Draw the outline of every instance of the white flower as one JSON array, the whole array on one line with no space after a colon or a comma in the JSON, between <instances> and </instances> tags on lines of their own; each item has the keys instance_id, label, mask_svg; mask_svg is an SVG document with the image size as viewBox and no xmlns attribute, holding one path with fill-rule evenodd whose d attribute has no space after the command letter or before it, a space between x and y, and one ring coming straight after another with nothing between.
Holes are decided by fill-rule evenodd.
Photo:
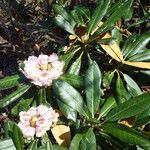
<instances>
[{"instance_id":1,"label":"white flower","mask_svg":"<svg viewBox=\"0 0 150 150\"><path fill-rule=\"evenodd\" d=\"M49 56L48 55L44 55L42 54L37 57L35 56L30 56L27 61L26 59L24 62L24 66L25 64L23 71L21 68L21 70L26 77L31 80L32 83L39 86L50 86L52 84L52 80L59 78L63 73L64 62L58 60L58 56L54 53Z\"/></svg>"},{"instance_id":2,"label":"white flower","mask_svg":"<svg viewBox=\"0 0 150 150\"><path fill-rule=\"evenodd\" d=\"M35 137L33 136L39 137L43 136L46 132L47 131L49 130L53 123L57 122L59 114L55 112L56 111L51 108L47 108L49 107L42 105L37 106L39 107L32 107L26 112L21 112L19 113L20 119L20 123L19 121L18 125L22 132L24 137L28 139L32 139Z\"/></svg>"}]
</instances>

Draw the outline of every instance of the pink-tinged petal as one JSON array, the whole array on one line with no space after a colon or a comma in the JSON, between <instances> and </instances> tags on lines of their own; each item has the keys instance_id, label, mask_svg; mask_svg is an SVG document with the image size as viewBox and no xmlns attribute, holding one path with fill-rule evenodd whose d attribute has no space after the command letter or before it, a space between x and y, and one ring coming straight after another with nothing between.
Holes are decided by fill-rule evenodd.
<instances>
[{"instance_id":1,"label":"pink-tinged petal","mask_svg":"<svg viewBox=\"0 0 150 150\"><path fill-rule=\"evenodd\" d=\"M18 122L18 125L22 132L24 137L30 139L32 139L34 137L35 133L35 128L28 126L27 126L20 122L19 124Z\"/></svg>"},{"instance_id":2,"label":"pink-tinged petal","mask_svg":"<svg viewBox=\"0 0 150 150\"><path fill-rule=\"evenodd\" d=\"M38 63L38 58L35 56L29 56L28 61L36 63Z\"/></svg>"},{"instance_id":3,"label":"pink-tinged petal","mask_svg":"<svg viewBox=\"0 0 150 150\"><path fill-rule=\"evenodd\" d=\"M36 107L31 107L27 112L30 116L34 116L37 115L37 111Z\"/></svg>"},{"instance_id":4,"label":"pink-tinged petal","mask_svg":"<svg viewBox=\"0 0 150 150\"><path fill-rule=\"evenodd\" d=\"M37 127L36 128L36 137L41 137L46 133L47 129L43 127L39 127L41 126Z\"/></svg>"},{"instance_id":5,"label":"pink-tinged petal","mask_svg":"<svg viewBox=\"0 0 150 150\"><path fill-rule=\"evenodd\" d=\"M28 125L29 125L29 120L30 122L31 116L30 117L29 113L25 112L21 112L19 113L20 119L20 121L25 124Z\"/></svg>"},{"instance_id":6,"label":"pink-tinged petal","mask_svg":"<svg viewBox=\"0 0 150 150\"><path fill-rule=\"evenodd\" d=\"M57 60L58 60L58 58L57 54L53 53L49 56L49 62L53 62Z\"/></svg>"},{"instance_id":7,"label":"pink-tinged petal","mask_svg":"<svg viewBox=\"0 0 150 150\"><path fill-rule=\"evenodd\" d=\"M65 64L64 61L54 61L52 64L54 68L60 71L62 71L63 68Z\"/></svg>"},{"instance_id":8,"label":"pink-tinged petal","mask_svg":"<svg viewBox=\"0 0 150 150\"><path fill-rule=\"evenodd\" d=\"M46 112L50 109L48 107L43 105L39 105L37 108L37 113L41 115L41 116L48 113Z\"/></svg>"},{"instance_id":9,"label":"pink-tinged petal","mask_svg":"<svg viewBox=\"0 0 150 150\"><path fill-rule=\"evenodd\" d=\"M50 58L46 55L40 54L42 55L38 55L40 56L38 58L39 62L40 65L44 64L48 64L48 59Z\"/></svg>"}]
</instances>

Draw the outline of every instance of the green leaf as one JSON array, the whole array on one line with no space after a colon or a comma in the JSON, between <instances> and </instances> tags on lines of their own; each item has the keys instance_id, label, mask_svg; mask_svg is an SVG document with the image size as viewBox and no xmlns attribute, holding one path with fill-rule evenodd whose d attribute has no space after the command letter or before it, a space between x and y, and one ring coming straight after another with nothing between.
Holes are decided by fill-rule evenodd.
<instances>
[{"instance_id":1,"label":"green leaf","mask_svg":"<svg viewBox=\"0 0 150 150\"><path fill-rule=\"evenodd\" d=\"M73 57L74 55L79 49L75 49L77 50L74 50L68 53L61 56L60 59L61 60L65 62L64 70L66 70L70 61Z\"/></svg>"},{"instance_id":2,"label":"green leaf","mask_svg":"<svg viewBox=\"0 0 150 150\"><path fill-rule=\"evenodd\" d=\"M124 78L126 83L127 83L127 88L130 93L134 96L136 96L142 94L142 92L138 85L136 83L131 77L126 74L122 73L124 74L122 74Z\"/></svg>"},{"instance_id":3,"label":"green leaf","mask_svg":"<svg viewBox=\"0 0 150 150\"><path fill-rule=\"evenodd\" d=\"M37 150L37 140L33 140L35 141L32 141L29 145L28 149L26 150Z\"/></svg>"},{"instance_id":4,"label":"green leaf","mask_svg":"<svg viewBox=\"0 0 150 150\"><path fill-rule=\"evenodd\" d=\"M66 74L60 77L60 79L64 81L65 81L71 85L76 88L80 88L83 87L84 83L83 78L81 76L75 75Z\"/></svg>"},{"instance_id":5,"label":"green leaf","mask_svg":"<svg viewBox=\"0 0 150 150\"><path fill-rule=\"evenodd\" d=\"M130 37L124 45L122 49L124 57L124 59L128 60L128 59L138 53L147 45L150 40L150 35L148 32L147 34L139 35L134 35Z\"/></svg>"},{"instance_id":6,"label":"green leaf","mask_svg":"<svg viewBox=\"0 0 150 150\"><path fill-rule=\"evenodd\" d=\"M85 104L79 92L69 84L67 82L59 80L55 80L53 83L53 89L56 96L63 102L67 105L71 107L75 110L79 112L82 115L87 116L85 117L89 118L89 113Z\"/></svg>"},{"instance_id":7,"label":"green leaf","mask_svg":"<svg viewBox=\"0 0 150 150\"><path fill-rule=\"evenodd\" d=\"M23 76L19 75L15 75L7 77L6 77L0 80L0 90L2 90L14 87L16 86L23 81Z\"/></svg>"},{"instance_id":8,"label":"green leaf","mask_svg":"<svg viewBox=\"0 0 150 150\"><path fill-rule=\"evenodd\" d=\"M19 89L14 92L13 92L9 95L5 97L5 98L0 101L0 108L3 108L9 105L14 102L19 98L31 88L31 86L29 85L25 85L19 88Z\"/></svg>"},{"instance_id":9,"label":"green leaf","mask_svg":"<svg viewBox=\"0 0 150 150\"><path fill-rule=\"evenodd\" d=\"M62 111L66 118L73 120L75 122L76 122L77 116L77 111L73 109L71 109L73 108L69 106L62 102L63 101L57 100L58 105L60 110Z\"/></svg>"},{"instance_id":10,"label":"green leaf","mask_svg":"<svg viewBox=\"0 0 150 150\"><path fill-rule=\"evenodd\" d=\"M150 116L148 116L146 117L136 121L134 125L134 128L141 127L142 125L146 125L146 124L150 123Z\"/></svg>"},{"instance_id":11,"label":"green leaf","mask_svg":"<svg viewBox=\"0 0 150 150\"><path fill-rule=\"evenodd\" d=\"M71 16L70 17L69 13L66 12L66 11L62 6L57 4L53 4L52 7L54 11L55 12L61 16L63 19L64 17L64 21L65 19L69 24L70 22L70 24L73 28L75 25L75 23Z\"/></svg>"},{"instance_id":12,"label":"green leaf","mask_svg":"<svg viewBox=\"0 0 150 150\"><path fill-rule=\"evenodd\" d=\"M118 105L119 104L120 104L126 101L127 99L126 95L128 95L128 94L124 86L124 84L118 72L118 77L116 81L116 88L115 99Z\"/></svg>"},{"instance_id":13,"label":"green leaf","mask_svg":"<svg viewBox=\"0 0 150 150\"><path fill-rule=\"evenodd\" d=\"M62 146L54 144L53 146L53 150L68 150L68 149Z\"/></svg>"},{"instance_id":14,"label":"green leaf","mask_svg":"<svg viewBox=\"0 0 150 150\"><path fill-rule=\"evenodd\" d=\"M117 5L117 8L115 10L102 26L97 30L95 34L101 34L107 31L112 27L113 27L116 22L120 19L121 19L122 16L123 18L124 13L131 7L132 3L133 0L125 0L120 4L122 5Z\"/></svg>"},{"instance_id":15,"label":"green leaf","mask_svg":"<svg viewBox=\"0 0 150 150\"><path fill-rule=\"evenodd\" d=\"M131 61L135 61L133 62L140 61L150 61L150 49L144 49L146 50L141 50L143 51L134 55L127 60Z\"/></svg>"},{"instance_id":16,"label":"green leaf","mask_svg":"<svg viewBox=\"0 0 150 150\"><path fill-rule=\"evenodd\" d=\"M15 146L12 140L13 139L2 139L4 140L0 140L0 150L16 150Z\"/></svg>"},{"instance_id":17,"label":"green leaf","mask_svg":"<svg viewBox=\"0 0 150 150\"><path fill-rule=\"evenodd\" d=\"M89 129L85 134L82 140L81 139L80 150L96 150L97 149L96 146L97 148L96 143L96 139L95 135L93 131L93 129L89 128Z\"/></svg>"},{"instance_id":18,"label":"green leaf","mask_svg":"<svg viewBox=\"0 0 150 150\"><path fill-rule=\"evenodd\" d=\"M61 15L57 15L57 17L55 19L56 23L62 28L68 32L72 34L74 34L74 27L69 24L70 23L66 21Z\"/></svg>"},{"instance_id":19,"label":"green leaf","mask_svg":"<svg viewBox=\"0 0 150 150\"><path fill-rule=\"evenodd\" d=\"M90 19L90 12L88 8L84 7L76 6L74 10L71 11L71 15L73 19L74 19L77 24L81 26L86 24Z\"/></svg>"},{"instance_id":20,"label":"green leaf","mask_svg":"<svg viewBox=\"0 0 150 150\"><path fill-rule=\"evenodd\" d=\"M24 139L21 131L17 125L15 124L14 123L13 130L13 140L17 149L18 150L24 150Z\"/></svg>"},{"instance_id":21,"label":"green leaf","mask_svg":"<svg viewBox=\"0 0 150 150\"><path fill-rule=\"evenodd\" d=\"M81 134L77 133L73 138L71 142L70 147L69 149L72 150L79 150L79 146L81 141L83 137L83 134Z\"/></svg>"},{"instance_id":22,"label":"green leaf","mask_svg":"<svg viewBox=\"0 0 150 150\"><path fill-rule=\"evenodd\" d=\"M107 116L106 119L108 121L114 121L119 120L121 119L130 117L138 114L142 112L150 107L150 100L149 102L150 93L147 93L140 95L133 98L119 105L118 105L113 109L110 112Z\"/></svg>"},{"instance_id":23,"label":"green leaf","mask_svg":"<svg viewBox=\"0 0 150 150\"><path fill-rule=\"evenodd\" d=\"M106 99L103 105L100 109L100 110L99 114L100 112L99 119L106 116L110 111L111 109L117 106L116 102L113 96L111 96L107 99Z\"/></svg>"},{"instance_id":24,"label":"green leaf","mask_svg":"<svg viewBox=\"0 0 150 150\"><path fill-rule=\"evenodd\" d=\"M16 122L10 121L12 120L7 120L7 122L5 122L4 127L5 134L5 138L12 138L13 136L13 127L15 123Z\"/></svg>"},{"instance_id":25,"label":"green leaf","mask_svg":"<svg viewBox=\"0 0 150 150\"><path fill-rule=\"evenodd\" d=\"M101 93L100 84L101 86L101 73L99 68L97 64L95 63L97 62L93 62L89 67L86 73L85 78L85 86L86 96L86 100L88 108L89 109L91 113L93 118L94 118L94 116L99 106Z\"/></svg>"},{"instance_id":26,"label":"green leaf","mask_svg":"<svg viewBox=\"0 0 150 150\"><path fill-rule=\"evenodd\" d=\"M69 74L74 75L79 75L80 70L81 66L81 60L83 53L80 54L82 55L78 56L80 57L76 59L76 60L71 66L68 71Z\"/></svg>"},{"instance_id":27,"label":"green leaf","mask_svg":"<svg viewBox=\"0 0 150 150\"><path fill-rule=\"evenodd\" d=\"M102 4L103 3L99 3L99 5L98 5L93 13L93 14L88 26L88 32L89 34L93 32L93 31L98 25L106 13L108 9L110 2L110 0L104 0L106 1Z\"/></svg>"},{"instance_id":28,"label":"green leaf","mask_svg":"<svg viewBox=\"0 0 150 150\"><path fill-rule=\"evenodd\" d=\"M135 130L124 125L113 123L105 123L107 124L103 124L102 127L105 130L103 131L112 135L116 138L126 143L137 145L139 145L140 146L148 149L150 147L150 143L148 139L145 138L139 133Z\"/></svg>"}]
</instances>

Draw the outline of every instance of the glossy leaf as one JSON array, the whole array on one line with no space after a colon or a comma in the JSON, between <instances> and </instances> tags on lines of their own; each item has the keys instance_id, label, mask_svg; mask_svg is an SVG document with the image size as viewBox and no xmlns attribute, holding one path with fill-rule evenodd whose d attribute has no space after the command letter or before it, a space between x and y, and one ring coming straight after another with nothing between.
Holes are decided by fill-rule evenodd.
<instances>
[{"instance_id":1,"label":"glossy leaf","mask_svg":"<svg viewBox=\"0 0 150 150\"><path fill-rule=\"evenodd\" d=\"M101 106L100 110L99 114L100 112L99 119L106 116L110 111L111 109L117 106L115 98L112 96L111 96L107 99L106 99L102 107Z\"/></svg>"},{"instance_id":2,"label":"glossy leaf","mask_svg":"<svg viewBox=\"0 0 150 150\"><path fill-rule=\"evenodd\" d=\"M95 34L101 34L107 31L113 26L114 26L115 23L120 19L121 19L122 16L123 18L124 13L129 9L131 5L133 0L125 0L120 4L122 5L118 5L117 8L116 10L115 8L115 10L110 16L104 24L97 30Z\"/></svg>"},{"instance_id":3,"label":"glossy leaf","mask_svg":"<svg viewBox=\"0 0 150 150\"><path fill-rule=\"evenodd\" d=\"M53 85L53 89L56 96L63 102L67 105L71 107L75 110L79 112L82 115L86 116L87 118L89 117L89 113L85 104L79 92L71 86L71 85L64 81L59 80L55 80L57 81L54 81Z\"/></svg>"},{"instance_id":4,"label":"glossy leaf","mask_svg":"<svg viewBox=\"0 0 150 150\"><path fill-rule=\"evenodd\" d=\"M142 94L142 92L138 85L136 83L131 77L126 74L122 74L126 83L127 83L127 87L130 93L134 96Z\"/></svg>"},{"instance_id":5,"label":"glossy leaf","mask_svg":"<svg viewBox=\"0 0 150 150\"><path fill-rule=\"evenodd\" d=\"M106 13L110 3L110 0L105 0L103 4L102 3L98 3L100 4L98 5L93 13L93 14L88 26L88 31L89 35L91 32L93 35L93 32L92 32L102 19Z\"/></svg>"},{"instance_id":6,"label":"glossy leaf","mask_svg":"<svg viewBox=\"0 0 150 150\"><path fill-rule=\"evenodd\" d=\"M2 139L4 140L0 140L0 150L17 150L12 140L13 139Z\"/></svg>"},{"instance_id":7,"label":"glossy leaf","mask_svg":"<svg viewBox=\"0 0 150 150\"><path fill-rule=\"evenodd\" d=\"M135 54L140 52L148 43L150 40L150 34L144 34L142 35L134 35L129 38L124 45L122 49L123 53L125 59L127 60L131 57L135 55Z\"/></svg>"},{"instance_id":8,"label":"glossy leaf","mask_svg":"<svg viewBox=\"0 0 150 150\"><path fill-rule=\"evenodd\" d=\"M57 15L57 17L55 19L56 23L62 28L72 34L74 34L74 27L69 24L70 23L66 21L61 15Z\"/></svg>"},{"instance_id":9,"label":"glossy leaf","mask_svg":"<svg viewBox=\"0 0 150 150\"><path fill-rule=\"evenodd\" d=\"M22 82L20 81L23 81L23 76L19 75L14 75L12 76L6 77L0 80L0 90L2 90L14 87L18 85L18 84Z\"/></svg>"},{"instance_id":10,"label":"glossy leaf","mask_svg":"<svg viewBox=\"0 0 150 150\"><path fill-rule=\"evenodd\" d=\"M71 109L73 108L69 106L62 102L63 101L57 100L58 105L60 110L64 113L65 117L74 121L75 122L76 122L77 116L77 111L73 109Z\"/></svg>"},{"instance_id":11,"label":"glossy leaf","mask_svg":"<svg viewBox=\"0 0 150 150\"><path fill-rule=\"evenodd\" d=\"M68 150L68 149L62 146L58 145L55 145L54 143L53 148L55 150Z\"/></svg>"},{"instance_id":12,"label":"glossy leaf","mask_svg":"<svg viewBox=\"0 0 150 150\"><path fill-rule=\"evenodd\" d=\"M146 124L150 123L150 116L148 116L146 117L136 121L134 125L134 128L141 127L142 125L146 125Z\"/></svg>"},{"instance_id":13,"label":"glossy leaf","mask_svg":"<svg viewBox=\"0 0 150 150\"><path fill-rule=\"evenodd\" d=\"M73 138L71 142L70 147L69 149L72 150L79 150L79 146L81 141L83 137L83 134L81 134L77 133Z\"/></svg>"},{"instance_id":14,"label":"glossy leaf","mask_svg":"<svg viewBox=\"0 0 150 150\"><path fill-rule=\"evenodd\" d=\"M105 130L103 131L112 135L116 138L117 138L122 141L126 143L135 144L133 145L138 145L145 148L146 149L148 149L150 145L150 144L149 140L143 137L140 133L135 130L124 125L120 125L115 123L105 123L107 124L103 124L102 127Z\"/></svg>"},{"instance_id":15,"label":"glossy leaf","mask_svg":"<svg viewBox=\"0 0 150 150\"><path fill-rule=\"evenodd\" d=\"M115 99L118 105L119 104L120 104L126 101L127 100L127 96L125 95L128 95L123 82L119 74L118 75L116 82L116 88Z\"/></svg>"},{"instance_id":16,"label":"glossy leaf","mask_svg":"<svg viewBox=\"0 0 150 150\"><path fill-rule=\"evenodd\" d=\"M64 81L65 81L71 85L76 88L80 88L83 87L84 83L83 78L81 76L75 75L66 74L60 77L60 79Z\"/></svg>"},{"instance_id":17,"label":"glossy leaf","mask_svg":"<svg viewBox=\"0 0 150 150\"><path fill-rule=\"evenodd\" d=\"M142 112L150 107L150 100L149 102L150 93L147 93L140 95L133 98L117 106L111 111L110 112L107 116L106 119L108 121L114 121L119 120L121 119L130 117Z\"/></svg>"},{"instance_id":18,"label":"glossy leaf","mask_svg":"<svg viewBox=\"0 0 150 150\"><path fill-rule=\"evenodd\" d=\"M63 16L61 17L65 19L63 20L66 20L69 24L70 22L70 24L73 28L75 26L75 22L74 21L69 14L70 13L67 13L65 9L60 5L56 4L53 4L52 7L55 12L61 16Z\"/></svg>"},{"instance_id":19,"label":"glossy leaf","mask_svg":"<svg viewBox=\"0 0 150 150\"><path fill-rule=\"evenodd\" d=\"M4 134L5 138L12 138L13 136L13 129L15 122L11 121L12 120L7 120L4 125L5 136Z\"/></svg>"},{"instance_id":20,"label":"glossy leaf","mask_svg":"<svg viewBox=\"0 0 150 150\"><path fill-rule=\"evenodd\" d=\"M17 149L18 150L25 150L24 147L24 139L21 131L18 126L14 124L13 129L13 140Z\"/></svg>"},{"instance_id":21,"label":"glossy leaf","mask_svg":"<svg viewBox=\"0 0 150 150\"><path fill-rule=\"evenodd\" d=\"M0 101L0 108L3 108L9 105L14 102L19 98L30 89L31 86L27 85L25 85L19 88L19 89L14 92L13 92L9 95L5 97L5 98Z\"/></svg>"},{"instance_id":22,"label":"glossy leaf","mask_svg":"<svg viewBox=\"0 0 150 150\"><path fill-rule=\"evenodd\" d=\"M81 60L83 52L79 57L79 58L76 59L76 60L71 66L68 71L69 74L75 75L79 75L80 70L81 66Z\"/></svg>"},{"instance_id":23,"label":"glossy leaf","mask_svg":"<svg viewBox=\"0 0 150 150\"><path fill-rule=\"evenodd\" d=\"M72 51L61 56L60 59L64 61L65 63L64 70L66 70L70 61L73 57L74 55L78 50L79 49Z\"/></svg>"},{"instance_id":24,"label":"glossy leaf","mask_svg":"<svg viewBox=\"0 0 150 150\"><path fill-rule=\"evenodd\" d=\"M100 84L101 86L101 73L99 68L96 62L93 62L89 67L86 73L85 78L85 85L86 97L86 101L88 108L89 109L91 113L93 118L94 118L94 116L99 106L101 93Z\"/></svg>"},{"instance_id":25,"label":"glossy leaf","mask_svg":"<svg viewBox=\"0 0 150 150\"><path fill-rule=\"evenodd\" d=\"M97 148L96 143L96 139L95 135L93 131L93 129L89 128L89 129L85 134L82 140L81 139L80 150L90 150L88 149L92 150L96 150L97 149L96 146Z\"/></svg>"},{"instance_id":26,"label":"glossy leaf","mask_svg":"<svg viewBox=\"0 0 150 150\"><path fill-rule=\"evenodd\" d=\"M33 141L29 144L28 150L37 150L37 140L35 140Z\"/></svg>"}]
</instances>

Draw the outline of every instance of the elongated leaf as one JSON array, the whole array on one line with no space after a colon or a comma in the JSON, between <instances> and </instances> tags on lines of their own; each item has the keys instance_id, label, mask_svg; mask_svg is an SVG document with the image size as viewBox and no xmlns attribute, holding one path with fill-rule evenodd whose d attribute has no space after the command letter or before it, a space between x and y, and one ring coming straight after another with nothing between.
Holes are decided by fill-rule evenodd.
<instances>
[{"instance_id":1,"label":"elongated leaf","mask_svg":"<svg viewBox=\"0 0 150 150\"><path fill-rule=\"evenodd\" d=\"M71 85L76 88L80 88L83 87L84 83L83 78L81 76L75 75L66 74L60 77L60 79L64 81L65 81Z\"/></svg>"},{"instance_id":2,"label":"elongated leaf","mask_svg":"<svg viewBox=\"0 0 150 150\"><path fill-rule=\"evenodd\" d=\"M65 19L63 20L66 20L69 24L70 22L70 24L73 28L75 25L75 23L71 16L70 17L69 13L67 13L65 9L60 5L56 4L53 4L52 7L55 12L61 16L63 16L61 17Z\"/></svg>"},{"instance_id":3,"label":"elongated leaf","mask_svg":"<svg viewBox=\"0 0 150 150\"><path fill-rule=\"evenodd\" d=\"M81 61L82 55L83 53L79 56L80 57L76 59L76 60L71 66L68 71L69 74L78 75L79 75L80 70L81 66Z\"/></svg>"},{"instance_id":4,"label":"elongated leaf","mask_svg":"<svg viewBox=\"0 0 150 150\"><path fill-rule=\"evenodd\" d=\"M90 150L88 149L92 150L96 150L97 149L96 146L96 139L95 135L93 131L93 129L89 128L89 129L85 134L82 140L81 139L80 150Z\"/></svg>"},{"instance_id":5,"label":"elongated leaf","mask_svg":"<svg viewBox=\"0 0 150 150\"><path fill-rule=\"evenodd\" d=\"M57 17L55 19L56 23L62 28L68 32L72 34L74 34L74 27L69 24L70 23L66 21L61 15L57 15Z\"/></svg>"},{"instance_id":6,"label":"elongated leaf","mask_svg":"<svg viewBox=\"0 0 150 150\"><path fill-rule=\"evenodd\" d=\"M35 140L33 141L29 144L28 150L37 150L37 140Z\"/></svg>"},{"instance_id":7,"label":"elongated leaf","mask_svg":"<svg viewBox=\"0 0 150 150\"><path fill-rule=\"evenodd\" d=\"M142 92L138 85L136 83L131 77L126 74L123 74L123 76L127 84L127 87L130 93L134 96L142 94Z\"/></svg>"},{"instance_id":8,"label":"elongated leaf","mask_svg":"<svg viewBox=\"0 0 150 150\"><path fill-rule=\"evenodd\" d=\"M11 133L13 133L13 129L15 122L11 121L12 120L7 120L7 122L5 122L4 127L5 134L5 138L13 138L13 134Z\"/></svg>"},{"instance_id":9,"label":"elongated leaf","mask_svg":"<svg viewBox=\"0 0 150 150\"><path fill-rule=\"evenodd\" d=\"M70 61L73 57L74 55L79 49L75 49L77 50L74 50L68 53L61 56L60 59L64 61L65 63L64 70L66 70L68 65Z\"/></svg>"},{"instance_id":10,"label":"elongated leaf","mask_svg":"<svg viewBox=\"0 0 150 150\"><path fill-rule=\"evenodd\" d=\"M90 19L90 12L88 8L84 7L79 7L77 5L73 11L71 11L71 15L77 24L82 26L86 24Z\"/></svg>"},{"instance_id":11,"label":"elongated leaf","mask_svg":"<svg viewBox=\"0 0 150 150\"><path fill-rule=\"evenodd\" d=\"M12 140L13 139L2 139L4 140L0 140L0 150L16 150L15 146Z\"/></svg>"},{"instance_id":12,"label":"elongated leaf","mask_svg":"<svg viewBox=\"0 0 150 150\"><path fill-rule=\"evenodd\" d=\"M25 150L24 147L24 139L22 134L18 126L14 124L13 129L14 133L13 131L13 140L17 149L18 150Z\"/></svg>"},{"instance_id":13,"label":"elongated leaf","mask_svg":"<svg viewBox=\"0 0 150 150\"><path fill-rule=\"evenodd\" d=\"M30 89L31 86L27 85L25 85L21 87L16 91L5 97L5 98L0 101L0 108L3 108L9 105L15 101L19 98L26 92Z\"/></svg>"},{"instance_id":14,"label":"elongated leaf","mask_svg":"<svg viewBox=\"0 0 150 150\"><path fill-rule=\"evenodd\" d=\"M89 35L90 33L94 34L94 32L92 32L98 24L102 19L106 13L110 3L110 0L105 0L104 4L100 3L99 4L95 10L89 23L88 27L88 31Z\"/></svg>"},{"instance_id":15,"label":"elongated leaf","mask_svg":"<svg viewBox=\"0 0 150 150\"><path fill-rule=\"evenodd\" d=\"M71 107L75 110L79 112L82 115L86 116L88 118L89 116L88 111L84 102L79 92L66 82L65 81L57 80L55 81L54 81L53 85L53 89L56 96L63 102L67 105Z\"/></svg>"},{"instance_id":16,"label":"elongated leaf","mask_svg":"<svg viewBox=\"0 0 150 150\"><path fill-rule=\"evenodd\" d=\"M111 96L107 99L106 99L103 105L100 109L100 112L99 119L106 116L112 108L116 107L117 105L115 100L113 96Z\"/></svg>"},{"instance_id":17,"label":"elongated leaf","mask_svg":"<svg viewBox=\"0 0 150 150\"><path fill-rule=\"evenodd\" d=\"M110 112L106 118L107 121L115 121L121 119L130 117L142 112L150 107L150 102L149 97L150 99L150 93L147 93L140 95L133 98L117 106Z\"/></svg>"},{"instance_id":18,"label":"elongated leaf","mask_svg":"<svg viewBox=\"0 0 150 150\"><path fill-rule=\"evenodd\" d=\"M134 127L135 128L143 126L141 125L145 125L149 123L150 123L150 116L148 116L146 117L141 119L135 122Z\"/></svg>"},{"instance_id":19,"label":"elongated leaf","mask_svg":"<svg viewBox=\"0 0 150 150\"><path fill-rule=\"evenodd\" d=\"M83 134L81 134L77 133L73 138L72 142L71 140L70 148L68 149L73 150L79 150L79 146L81 141L83 137Z\"/></svg>"},{"instance_id":20,"label":"elongated leaf","mask_svg":"<svg viewBox=\"0 0 150 150\"><path fill-rule=\"evenodd\" d=\"M102 127L105 131L105 132L110 134L122 141L127 143L141 146L146 149L148 150L148 149L150 145L150 144L149 140L145 138L139 133L135 130L128 127L124 125L120 125L115 123L105 123L107 124L103 124Z\"/></svg>"},{"instance_id":21,"label":"elongated leaf","mask_svg":"<svg viewBox=\"0 0 150 150\"><path fill-rule=\"evenodd\" d=\"M68 150L68 149L62 146L54 144L53 146L53 150Z\"/></svg>"},{"instance_id":22,"label":"elongated leaf","mask_svg":"<svg viewBox=\"0 0 150 150\"><path fill-rule=\"evenodd\" d=\"M119 74L118 73L118 77L116 81L116 90L115 97L117 104L120 104L126 101L127 99L126 95L128 95L126 90L124 86L124 84Z\"/></svg>"},{"instance_id":23,"label":"elongated leaf","mask_svg":"<svg viewBox=\"0 0 150 150\"><path fill-rule=\"evenodd\" d=\"M64 113L65 117L74 121L75 122L76 122L77 116L77 111L73 109L71 109L73 108L69 106L62 102L63 101L57 100L58 105L60 110Z\"/></svg>"},{"instance_id":24,"label":"elongated leaf","mask_svg":"<svg viewBox=\"0 0 150 150\"><path fill-rule=\"evenodd\" d=\"M123 56L121 51L120 48L117 43L112 43L114 44L106 44L106 45L104 44L100 44L101 46L111 57L120 62L124 62ZM107 32L102 38L102 39L111 38L112 36Z\"/></svg>"},{"instance_id":25,"label":"elongated leaf","mask_svg":"<svg viewBox=\"0 0 150 150\"><path fill-rule=\"evenodd\" d=\"M141 50L147 45L150 40L150 34L145 34L141 35L137 35L133 41L131 37L132 44L131 41L129 44L131 45L127 46L131 49L127 49L127 47L124 51L124 59L127 60L131 57L137 53L141 52L139 51Z\"/></svg>"},{"instance_id":26,"label":"elongated leaf","mask_svg":"<svg viewBox=\"0 0 150 150\"><path fill-rule=\"evenodd\" d=\"M150 49L146 49L141 52L134 55L127 60L137 62L140 61L149 61L150 63Z\"/></svg>"},{"instance_id":27,"label":"elongated leaf","mask_svg":"<svg viewBox=\"0 0 150 150\"><path fill-rule=\"evenodd\" d=\"M99 106L100 100L101 91L100 87L101 83L101 73L99 68L97 64L95 63L97 62L93 62L89 67L86 73L85 78L85 86L86 96L86 100L88 108L89 109L91 113L93 118L94 118L94 116Z\"/></svg>"},{"instance_id":28,"label":"elongated leaf","mask_svg":"<svg viewBox=\"0 0 150 150\"><path fill-rule=\"evenodd\" d=\"M19 75L16 75L12 76L6 77L0 80L0 90L2 90L14 87L18 85L18 84L22 82L20 81L23 81L23 76Z\"/></svg>"},{"instance_id":29,"label":"elongated leaf","mask_svg":"<svg viewBox=\"0 0 150 150\"><path fill-rule=\"evenodd\" d=\"M150 69L150 62L134 62L124 61L124 64L129 65L135 67L146 69Z\"/></svg>"},{"instance_id":30,"label":"elongated leaf","mask_svg":"<svg viewBox=\"0 0 150 150\"><path fill-rule=\"evenodd\" d=\"M122 17L123 17L124 13L130 8L133 0L124 0L121 4L120 6L119 4L113 13L107 20L95 33L96 34L101 34L107 31L113 26L114 26L115 23Z\"/></svg>"}]
</instances>

